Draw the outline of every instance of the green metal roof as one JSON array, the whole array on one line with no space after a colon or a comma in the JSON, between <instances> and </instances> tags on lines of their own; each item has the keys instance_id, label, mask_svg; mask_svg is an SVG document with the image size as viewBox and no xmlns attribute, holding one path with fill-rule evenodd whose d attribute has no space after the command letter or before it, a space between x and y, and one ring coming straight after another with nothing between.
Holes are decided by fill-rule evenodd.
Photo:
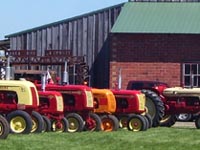
<instances>
[{"instance_id":1,"label":"green metal roof","mask_svg":"<svg viewBox=\"0 0 200 150\"><path fill-rule=\"evenodd\" d=\"M124 6L111 31L113 33L177 33L184 34L188 33L191 34L195 34L200 33L200 3L196 2L191 2L193 3L186 2L182 3L178 2L176 3L172 2L165 3L167 2L153 2L149 3L145 2L129 2L124 5Z\"/></svg>"}]
</instances>

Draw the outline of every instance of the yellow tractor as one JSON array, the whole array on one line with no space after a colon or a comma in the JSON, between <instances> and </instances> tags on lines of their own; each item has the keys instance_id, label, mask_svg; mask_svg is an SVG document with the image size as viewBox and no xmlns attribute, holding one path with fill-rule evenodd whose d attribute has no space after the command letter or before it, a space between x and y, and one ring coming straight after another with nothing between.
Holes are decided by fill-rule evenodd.
<instances>
[{"instance_id":1,"label":"yellow tractor","mask_svg":"<svg viewBox=\"0 0 200 150\"><path fill-rule=\"evenodd\" d=\"M119 127L119 122L117 118L112 114L115 113L116 109L116 102L115 97L111 91L107 89L99 89L93 88L92 91L94 99L94 112L98 114L101 118L102 126L102 130L105 131L116 131Z\"/></svg>"},{"instance_id":2,"label":"yellow tractor","mask_svg":"<svg viewBox=\"0 0 200 150\"><path fill-rule=\"evenodd\" d=\"M39 105L39 98L38 93L35 86L32 82L28 81L0 80L0 114L3 114L7 119L10 125L10 129L12 133L31 133L29 132L35 133L42 132L43 127L44 123L42 116L39 113L35 111Z\"/></svg>"}]
</instances>

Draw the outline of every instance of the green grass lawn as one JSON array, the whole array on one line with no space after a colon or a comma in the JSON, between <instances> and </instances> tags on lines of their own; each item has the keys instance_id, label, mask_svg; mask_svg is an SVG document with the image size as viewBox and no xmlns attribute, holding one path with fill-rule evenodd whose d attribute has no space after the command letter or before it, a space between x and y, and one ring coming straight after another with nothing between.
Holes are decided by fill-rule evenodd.
<instances>
[{"instance_id":1,"label":"green grass lawn","mask_svg":"<svg viewBox=\"0 0 200 150\"><path fill-rule=\"evenodd\" d=\"M160 127L156 128L152 128L142 132L133 132L121 129L115 132L91 132L69 133L45 133L39 134L19 135L10 134L6 140L0 140L0 150L42 150L40 149L47 150L198 150L200 147L200 130L193 128L173 127L171 128Z\"/></svg>"}]
</instances>

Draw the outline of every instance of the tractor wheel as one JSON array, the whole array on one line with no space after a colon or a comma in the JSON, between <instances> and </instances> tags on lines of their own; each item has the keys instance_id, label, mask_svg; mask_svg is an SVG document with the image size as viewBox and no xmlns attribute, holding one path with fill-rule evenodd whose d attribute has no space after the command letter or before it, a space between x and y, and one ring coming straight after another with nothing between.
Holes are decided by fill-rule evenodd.
<instances>
[{"instance_id":1,"label":"tractor wheel","mask_svg":"<svg viewBox=\"0 0 200 150\"><path fill-rule=\"evenodd\" d=\"M32 113L32 117L31 115L32 119L32 128L31 133L41 133L43 130L44 126L44 122L43 118L38 112L34 111Z\"/></svg>"},{"instance_id":2,"label":"tractor wheel","mask_svg":"<svg viewBox=\"0 0 200 150\"><path fill-rule=\"evenodd\" d=\"M102 131L114 131L118 130L119 126L119 122L117 118L113 115L104 115L101 117L102 127Z\"/></svg>"},{"instance_id":3,"label":"tractor wheel","mask_svg":"<svg viewBox=\"0 0 200 150\"><path fill-rule=\"evenodd\" d=\"M153 123L152 119L150 114L146 113L148 114L145 114L145 118L147 118L149 124L149 128L151 128Z\"/></svg>"},{"instance_id":4,"label":"tractor wheel","mask_svg":"<svg viewBox=\"0 0 200 150\"><path fill-rule=\"evenodd\" d=\"M183 113L181 114L176 115L177 120L180 121L185 122L193 120L192 119L192 114Z\"/></svg>"},{"instance_id":5,"label":"tractor wheel","mask_svg":"<svg viewBox=\"0 0 200 150\"><path fill-rule=\"evenodd\" d=\"M53 120L52 123L52 131L55 132L68 132L69 124L68 120L65 118L60 119L62 120Z\"/></svg>"},{"instance_id":6,"label":"tractor wheel","mask_svg":"<svg viewBox=\"0 0 200 150\"><path fill-rule=\"evenodd\" d=\"M91 113L87 116L89 117L86 117L85 129L88 131L101 131L101 119L98 115L94 113Z\"/></svg>"},{"instance_id":7,"label":"tractor wheel","mask_svg":"<svg viewBox=\"0 0 200 150\"><path fill-rule=\"evenodd\" d=\"M75 113L68 113L70 114L66 115L66 117L69 123L69 127L68 131L72 133L73 132L79 132L83 131L84 127L84 122L82 118L79 114Z\"/></svg>"},{"instance_id":8,"label":"tractor wheel","mask_svg":"<svg viewBox=\"0 0 200 150\"><path fill-rule=\"evenodd\" d=\"M129 117L128 113L127 115L125 114L123 115L118 116L119 124L119 128L121 128L126 129L127 127L127 121Z\"/></svg>"},{"instance_id":9,"label":"tractor wheel","mask_svg":"<svg viewBox=\"0 0 200 150\"><path fill-rule=\"evenodd\" d=\"M141 115L145 120L146 126L143 131L146 131L149 127L150 129L150 125L148 120L145 116Z\"/></svg>"},{"instance_id":10,"label":"tractor wheel","mask_svg":"<svg viewBox=\"0 0 200 150\"><path fill-rule=\"evenodd\" d=\"M147 126L145 118L143 116L134 114L135 115L131 115L128 119L127 124L128 122L128 130L133 131L145 131L147 128Z\"/></svg>"},{"instance_id":11,"label":"tractor wheel","mask_svg":"<svg viewBox=\"0 0 200 150\"><path fill-rule=\"evenodd\" d=\"M196 116L195 125L197 129L200 129L200 114L197 118Z\"/></svg>"},{"instance_id":12,"label":"tractor wheel","mask_svg":"<svg viewBox=\"0 0 200 150\"><path fill-rule=\"evenodd\" d=\"M164 105L161 99L155 92L148 90L143 90L141 91L144 95L145 93L146 99L146 106L148 110L148 113L151 115L153 122L152 126L155 127L159 126L160 122L160 119L161 121L164 115Z\"/></svg>"},{"instance_id":13,"label":"tractor wheel","mask_svg":"<svg viewBox=\"0 0 200 150\"><path fill-rule=\"evenodd\" d=\"M32 128L32 121L31 117L27 112L19 110L15 110L17 111L14 111L8 114L7 117L8 122L10 125L10 129L12 133L15 133L20 134L18 133L26 134L30 133Z\"/></svg>"},{"instance_id":14,"label":"tractor wheel","mask_svg":"<svg viewBox=\"0 0 200 150\"><path fill-rule=\"evenodd\" d=\"M7 121L4 117L0 115L0 139L6 139L8 135L10 130L9 129L9 125Z\"/></svg>"},{"instance_id":15,"label":"tractor wheel","mask_svg":"<svg viewBox=\"0 0 200 150\"><path fill-rule=\"evenodd\" d=\"M45 116L42 116L44 121L43 131L41 132L50 132L51 130L51 122L49 118Z\"/></svg>"},{"instance_id":16,"label":"tractor wheel","mask_svg":"<svg viewBox=\"0 0 200 150\"><path fill-rule=\"evenodd\" d=\"M161 121L160 122L160 126L169 127L170 127L175 124L176 120L176 116L174 115L165 115Z\"/></svg>"}]
</instances>

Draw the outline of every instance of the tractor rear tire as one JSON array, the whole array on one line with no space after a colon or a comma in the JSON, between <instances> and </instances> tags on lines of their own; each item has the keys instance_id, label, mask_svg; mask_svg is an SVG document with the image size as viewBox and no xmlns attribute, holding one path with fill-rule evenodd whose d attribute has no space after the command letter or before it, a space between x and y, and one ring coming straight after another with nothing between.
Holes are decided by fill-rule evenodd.
<instances>
[{"instance_id":1,"label":"tractor rear tire","mask_svg":"<svg viewBox=\"0 0 200 150\"><path fill-rule=\"evenodd\" d=\"M160 126L169 127L173 126L176 122L177 120L176 115L172 114L173 115L165 115L161 121L160 122Z\"/></svg>"},{"instance_id":2,"label":"tractor rear tire","mask_svg":"<svg viewBox=\"0 0 200 150\"><path fill-rule=\"evenodd\" d=\"M135 114L131 115L128 119L127 124L128 122L128 130L133 131L143 131L147 130L147 124L145 119L142 115L138 115Z\"/></svg>"},{"instance_id":3,"label":"tractor rear tire","mask_svg":"<svg viewBox=\"0 0 200 150\"><path fill-rule=\"evenodd\" d=\"M31 118L32 116L32 124L33 122L31 133L41 133L43 131L44 125L44 121L42 116L40 115L42 114L37 113L39 112L33 111L32 114Z\"/></svg>"},{"instance_id":4,"label":"tractor rear tire","mask_svg":"<svg viewBox=\"0 0 200 150\"><path fill-rule=\"evenodd\" d=\"M26 112L21 110L17 110L12 112L7 115L7 119L10 126L11 133L12 133L21 134L19 133L25 134L29 134L31 132L32 126L32 119L30 115Z\"/></svg>"},{"instance_id":5,"label":"tractor rear tire","mask_svg":"<svg viewBox=\"0 0 200 150\"><path fill-rule=\"evenodd\" d=\"M10 131L9 129L9 125L7 121L4 117L0 115L0 139L6 139Z\"/></svg>"},{"instance_id":6,"label":"tractor rear tire","mask_svg":"<svg viewBox=\"0 0 200 150\"><path fill-rule=\"evenodd\" d=\"M44 121L43 131L41 132L50 132L51 130L51 122L49 118L45 116L42 116Z\"/></svg>"},{"instance_id":7,"label":"tractor rear tire","mask_svg":"<svg viewBox=\"0 0 200 150\"><path fill-rule=\"evenodd\" d=\"M86 131L101 131L102 130L101 127L101 119L98 115L94 113L90 113L88 116L87 118L86 116L85 122L86 120L85 127Z\"/></svg>"},{"instance_id":8,"label":"tractor rear tire","mask_svg":"<svg viewBox=\"0 0 200 150\"><path fill-rule=\"evenodd\" d=\"M152 126L152 127L156 127L160 125L160 121L161 121L164 115L164 104L159 96L154 92L150 90L146 90L144 89L140 91L144 94L145 94L146 98L146 106L148 110L148 112L151 116L153 121Z\"/></svg>"},{"instance_id":9,"label":"tractor rear tire","mask_svg":"<svg viewBox=\"0 0 200 150\"><path fill-rule=\"evenodd\" d=\"M72 133L75 132L79 132L83 131L84 127L84 120L83 119L79 114L75 113L70 113L66 115L66 117L69 123L69 127L68 131Z\"/></svg>"},{"instance_id":10,"label":"tractor rear tire","mask_svg":"<svg viewBox=\"0 0 200 150\"><path fill-rule=\"evenodd\" d=\"M110 131L117 131L119 128L119 122L117 118L118 117L116 117L113 115L112 115L108 114L110 115L105 115L101 116L102 127L102 131L107 131L105 132Z\"/></svg>"},{"instance_id":11,"label":"tractor rear tire","mask_svg":"<svg viewBox=\"0 0 200 150\"><path fill-rule=\"evenodd\" d=\"M197 118L196 116L195 125L197 129L200 129L200 114Z\"/></svg>"},{"instance_id":12,"label":"tractor rear tire","mask_svg":"<svg viewBox=\"0 0 200 150\"><path fill-rule=\"evenodd\" d=\"M55 132L68 132L69 124L68 120L65 118L60 119L62 120L53 120L52 123L52 131Z\"/></svg>"}]
</instances>

